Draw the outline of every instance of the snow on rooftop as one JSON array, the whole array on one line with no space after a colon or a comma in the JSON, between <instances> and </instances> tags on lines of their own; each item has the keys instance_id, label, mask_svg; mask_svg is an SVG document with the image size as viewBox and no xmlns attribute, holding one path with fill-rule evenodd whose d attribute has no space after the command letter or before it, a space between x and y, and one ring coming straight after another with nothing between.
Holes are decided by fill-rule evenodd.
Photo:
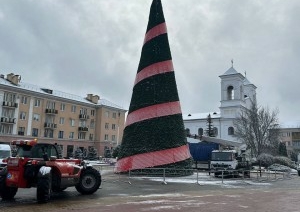
<instances>
[{"instance_id":1,"label":"snow on rooftop","mask_svg":"<svg viewBox=\"0 0 300 212\"><path fill-rule=\"evenodd\" d=\"M228 75L237 74L238 72L232 67L231 67L222 75Z\"/></svg>"},{"instance_id":2,"label":"snow on rooftop","mask_svg":"<svg viewBox=\"0 0 300 212\"><path fill-rule=\"evenodd\" d=\"M248 85L253 84L245 77L243 81L244 86L245 85Z\"/></svg>"},{"instance_id":3,"label":"snow on rooftop","mask_svg":"<svg viewBox=\"0 0 300 212\"><path fill-rule=\"evenodd\" d=\"M183 120L188 120L203 119L207 119L207 118L210 113L212 119L213 118L220 118L221 115L220 112L209 112L205 113L197 113L183 114Z\"/></svg>"},{"instance_id":4,"label":"snow on rooftop","mask_svg":"<svg viewBox=\"0 0 300 212\"><path fill-rule=\"evenodd\" d=\"M292 121L284 122L280 123L280 128L300 128L300 120L296 121Z\"/></svg>"},{"instance_id":5,"label":"snow on rooftop","mask_svg":"<svg viewBox=\"0 0 300 212\"><path fill-rule=\"evenodd\" d=\"M23 82L19 82L18 85L13 84L7 80L3 78L0 78L0 84L16 88L46 95L62 98L79 102L93 105L106 106L124 110L122 107L115 104L105 99L100 99L97 104L95 104L90 101L89 101L84 97L64 92L56 90L50 88L42 87L28 83ZM49 93L46 90L52 91Z\"/></svg>"}]
</instances>

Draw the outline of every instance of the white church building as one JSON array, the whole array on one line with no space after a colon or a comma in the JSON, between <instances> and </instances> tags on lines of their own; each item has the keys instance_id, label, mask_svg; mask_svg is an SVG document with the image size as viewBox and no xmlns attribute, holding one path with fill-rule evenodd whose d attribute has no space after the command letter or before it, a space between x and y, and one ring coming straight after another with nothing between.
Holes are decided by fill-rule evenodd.
<instances>
[{"instance_id":1,"label":"white church building","mask_svg":"<svg viewBox=\"0 0 300 212\"><path fill-rule=\"evenodd\" d=\"M237 141L235 137L233 137L234 133L234 128L233 123L234 119L238 116L243 108L249 108L251 104L251 100L256 100L256 86L249 81L245 76L235 70L232 62L232 66L223 74L219 76L221 80L221 99L220 104L219 111L214 111L203 113L183 114L183 119L185 128L187 132L193 135L205 135L207 128L207 118L210 113L214 133L216 138L233 141ZM188 142L199 142L192 138L188 138Z\"/></svg>"}]
</instances>

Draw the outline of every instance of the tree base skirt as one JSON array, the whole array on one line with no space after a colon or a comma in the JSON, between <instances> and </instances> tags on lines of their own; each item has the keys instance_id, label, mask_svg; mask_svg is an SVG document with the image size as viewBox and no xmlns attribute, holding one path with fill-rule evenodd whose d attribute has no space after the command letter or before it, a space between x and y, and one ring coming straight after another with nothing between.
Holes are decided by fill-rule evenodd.
<instances>
[{"instance_id":1,"label":"tree base skirt","mask_svg":"<svg viewBox=\"0 0 300 212\"><path fill-rule=\"evenodd\" d=\"M181 161L176 163L159 166L148 168L140 169L130 170L130 175L139 176L144 176L144 175L156 177L164 177L162 176L169 177L188 176L192 175L193 173L193 169L191 169L192 159L186 159L188 160ZM129 170L125 172L121 172L121 174L129 174Z\"/></svg>"}]
</instances>

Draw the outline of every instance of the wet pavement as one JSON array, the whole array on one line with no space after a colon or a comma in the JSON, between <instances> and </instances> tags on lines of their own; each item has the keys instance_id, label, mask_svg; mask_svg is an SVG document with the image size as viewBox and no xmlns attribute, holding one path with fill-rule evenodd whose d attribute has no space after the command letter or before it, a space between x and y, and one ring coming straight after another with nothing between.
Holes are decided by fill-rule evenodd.
<instances>
[{"instance_id":1,"label":"wet pavement","mask_svg":"<svg viewBox=\"0 0 300 212\"><path fill-rule=\"evenodd\" d=\"M288 178L259 182L254 178L246 181L241 179L235 179L233 183L213 184L213 180L211 184L203 184L180 182L168 182L165 184L163 180L159 181L155 181L145 178L128 178L128 176L110 173L103 176L103 180L101 188L94 195L81 195L73 188L69 188L63 192L53 194L49 203L43 204L37 204L35 197L35 188L29 189L19 189L14 201L0 201L0 211L24 212L71 211L76 212L82 211L86 212L105 211L166 211L199 211L203 212L208 211L217 211L228 212L236 211L251 212L255 211L264 212L282 212L286 211L293 212L300 211L299 203L300 195L300 177L294 175ZM219 181L221 179L214 179Z\"/></svg>"}]
</instances>

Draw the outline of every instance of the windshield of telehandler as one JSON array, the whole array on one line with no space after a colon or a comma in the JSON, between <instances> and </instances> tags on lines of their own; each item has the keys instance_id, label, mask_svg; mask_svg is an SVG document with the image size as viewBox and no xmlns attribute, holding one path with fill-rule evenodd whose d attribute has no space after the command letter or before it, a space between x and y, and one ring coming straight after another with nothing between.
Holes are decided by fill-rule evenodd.
<instances>
[{"instance_id":1,"label":"windshield of telehandler","mask_svg":"<svg viewBox=\"0 0 300 212\"><path fill-rule=\"evenodd\" d=\"M31 156L31 152L32 146L28 145L24 145L22 146L18 146L16 154L16 156L23 157L29 157Z\"/></svg>"}]
</instances>

